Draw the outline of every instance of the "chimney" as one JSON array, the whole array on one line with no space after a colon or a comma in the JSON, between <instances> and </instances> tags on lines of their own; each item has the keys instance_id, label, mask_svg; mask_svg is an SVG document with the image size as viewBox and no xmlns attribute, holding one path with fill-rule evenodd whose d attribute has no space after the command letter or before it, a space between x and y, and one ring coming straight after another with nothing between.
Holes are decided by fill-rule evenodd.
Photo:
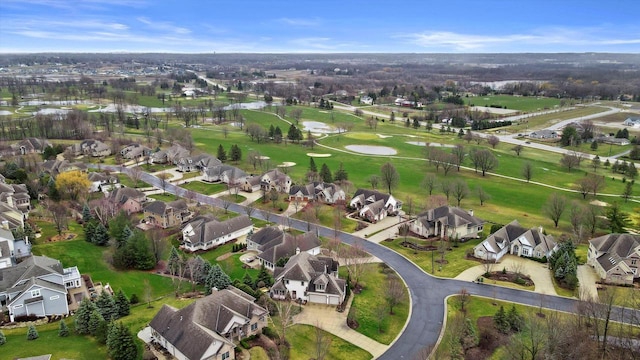
<instances>
[{"instance_id":1,"label":"chimney","mask_svg":"<svg viewBox=\"0 0 640 360\"><path fill-rule=\"evenodd\" d=\"M538 228L540 234L543 234L543 228L544 227L540 226Z\"/></svg>"},{"instance_id":2,"label":"chimney","mask_svg":"<svg viewBox=\"0 0 640 360\"><path fill-rule=\"evenodd\" d=\"M3 220L1 223L0 228L7 230L9 230L9 222L7 220Z\"/></svg>"},{"instance_id":3,"label":"chimney","mask_svg":"<svg viewBox=\"0 0 640 360\"><path fill-rule=\"evenodd\" d=\"M213 287L212 289L212 293L214 293L218 291L218 288L217 287Z\"/></svg>"},{"instance_id":4,"label":"chimney","mask_svg":"<svg viewBox=\"0 0 640 360\"><path fill-rule=\"evenodd\" d=\"M474 213L473 209L469 209L468 212L468 213L470 216L474 216Z\"/></svg>"},{"instance_id":5,"label":"chimney","mask_svg":"<svg viewBox=\"0 0 640 360\"><path fill-rule=\"evenodd\" d=\"M296 247L296 255L300 253L300 248L298 247Z\"/></svg>"}]
</instances>

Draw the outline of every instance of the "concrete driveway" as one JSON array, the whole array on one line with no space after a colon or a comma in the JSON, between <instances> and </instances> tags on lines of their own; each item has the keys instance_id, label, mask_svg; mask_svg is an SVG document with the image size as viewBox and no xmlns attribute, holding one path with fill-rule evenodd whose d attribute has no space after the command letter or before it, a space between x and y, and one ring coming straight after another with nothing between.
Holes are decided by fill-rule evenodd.
<instances>
[{"instance_id":1,"label":"concrete driveway","mask_svg":"<svg viewBox=\"0 0 640 360\"><path fill-rule=\"evenodd\" d=\"M588 265L579 265L577 269L577 275L580 285L579 292L581 300L585 300L590 298L596 300L598 299L597 283L600 279L592 267Z\"/></svg>"},{"instance_id":2,"label":"concrete driveway","mask_svg":"<svg viewBox=\"0 0 640 360\"><path fill-rule=\"evenodd\" d=\"M543 264L532 260L512 255L504 255L499 263L493 265L492 271L500 271L504 268L508 271L514 271L514 269L519 268L521 272L531 278L535 285L534 292L550 295L557 295L554 287L551 273L548 269L547 264ZM473 281L485 273L485 265L478 265L464 271L454 279L468 281Z\"/></svg>"}]
</instances>

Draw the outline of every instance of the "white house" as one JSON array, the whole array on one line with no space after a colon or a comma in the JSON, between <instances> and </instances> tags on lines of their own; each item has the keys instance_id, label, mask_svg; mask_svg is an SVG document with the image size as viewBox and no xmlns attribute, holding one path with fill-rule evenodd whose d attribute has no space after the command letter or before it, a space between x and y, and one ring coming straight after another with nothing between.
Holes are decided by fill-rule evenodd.
<instances>
[{"instance_id":1,"label":"white house","mask_svg":"<svg viewBox=\"0 0 640 360\"><path fill-rule=\"evenodd\" d=\"M223 221L219 221L209 216L201 216L197 217L186 225L182 230L183 241L182 246L186 250L190 251L205 250L211 249L248 234L253 230L253 224L246 214Z\"/></svg>"},{"instance_id":2,"label":"white house","mask_svg":"<svg viewBox=\"0 0 640 360\"><path fill-rule=\"evenodd\" d=\"M359 217L370 222L374 223L383 219L388 215L398 215L403 203L395 199L392 195L379 192L374 190L362 189L358 189L351 200L349 206L356 209Z\"/></svg>"},{"instance_id":3,"label":"white house","mask_svg":"<svg viewBox=\"0 0 640 360\"><path fill-rule=\"evenodd\" d=\"M635 279L640 278L640 273L637 268L640 264L640 235L622 234L609 234L589 240L589 247L587 257L587 263L592 266L602 280L609 283L632 285Z\"/></svg>"},{"instance_id":4,"label":"white house","mask_svg":"<svg viewBox=\"0 0 640 360\"><path fill-rule=\"evenodd\" d=\"M474 248L474 256L480 259L494 261L499 261L504 254L508 253L519 256L533 258L547 258L557 250L557 245L552 236L543 234L542 228L525 229L515 220L489 236L489 237Z\"/></svg>"},{"instance_id":5,"label":"white house","mask_svg":"<svg viewBox=\"0 0 640 360\"><path fill-rule=\"evenodd\" d=\"M640 117L628 117L623 123L623 125L628 126L635 128L640 128Z\"/></svg>"},{"instance_id":6,"label":"white house","mask_svg":"<svg viewBox=\"0 0 640 360\"><path fill-rule=\"evenodd\" d=\"M311 255L320 255L320 240L315 233L309 232L299 235L294 235L286 233L276 226L271 226L263 228L257 232L247 237L247 249L258 251L258 261L268 269L273 271L279 261L290 257L301 251L306 252Z\"/></svg>"},{"instance_id":7,"label":"white house","mask_svg":"<svg viewBox=\"0 0 640 360\"><path fill-rule=\"evenodd\" d=\"M484 221L474 216L471 210L468 212L457 207L446 206L442 206L437 208L428 210L422 213L418 214L417 218L410 224L410 231L427 238L434 236L456 238L461 240L478 237L478 233L483 230Z\"/></svg>"}]
</instances>

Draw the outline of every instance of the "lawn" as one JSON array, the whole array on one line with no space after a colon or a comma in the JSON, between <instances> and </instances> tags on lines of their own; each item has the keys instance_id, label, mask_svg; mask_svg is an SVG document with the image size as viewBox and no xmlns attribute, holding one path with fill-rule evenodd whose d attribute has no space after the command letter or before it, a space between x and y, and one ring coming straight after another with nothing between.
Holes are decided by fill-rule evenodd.
<instances>
[{"instance_id":1,"label":"lawn","mask_svg":"<svg viewBox=\"0 0 640 360\"><path fill-rule=\"evenodd\" d=\"M386 344L390 344L401 332L407 320L410 306L409 296L406 290L400 303L394 309L394 315L389 315L384 298L385 291L387 286L386 281L386 275L383 271L382 264L365 264L366 268L359 282L362 286L362 291L358 294L353 294L354 298L351 305L350 314L354 314L359 326L356 331L381 343ZM378 313L381 307L384 307L385 315L380 326ZM341 272L346 271L341 268ZM346 274L341 277L346 278ZM382 332L378 330L382 328Z\"/></svg>"},{"instance_id":2,"label":"lawn","mask_svg":"<svg viewBox=\"0 0 640 360\"><path fill-rule=\"evenodd\" d=\"M524 112L541 111L545 109L551 109L560 105L560 99L543 97L529 96L494 95L487 96L481 96L464 98L465 104L471 106L481 106L488 107L492 105L504 106L508 109L517 110Z\"/></svg>"},{"instance_id":3,"label":"lawn","mask_svg":"<svg viewBox=\"0 0 640 360\"><path fill-rule=\"evenodd\" d=\"M152 198L159 201L170 202L179 199L179 197L173 194L166 192L167 193L162 193L149 195L146 197L151 198Z\"/></svg>"},{"instance_id":4,"label":"lawn","mask_svg":"<svg viewBox=\"0 0 640 360\"><path fill-rule=\"evenodd\" d=\"M288 329L286 338L290 346L290 359L313 359L317 356L315 344L316 340L316 328L309 325L293 325ZM332 340L328 353L324 359L329 360L358 360L371 359L372 357L370 353L344 340L329 333L323 331L325 336Z\"/></svg>"},{"instance_id":5,"label":"lawn","mask_svg":"<svg viewBox=\"0 0 640 360\"><path fill-rule=\"evenodd\" d=\"M442 255L437 251L433 252L433 263L432 260L432 252L428 251L417 251L400 245L404 238L398 238L391 241L384 241L380 243L401 254L409 259L426 272L437 276L451 278L455 277L465 270L474 266L480 265L480 262L466 258L466 253L472 250L474 246L480 243L482 239L471 240L467 242L459 244L459 247L452 247L451 250L446 252L445 257L446 263L441 266L438 262Z\"/></svg>"},{"instance_id":6,"label":"lawn","mask_svg":"<svg viewBox=\"0 0 640 360\"><path fill-rule=\"evenodd\" d=\"M227 190L226 184L218 183L214 184L212 183L208 183L200 181L191 181L191 182L181 185L182 188L200 193L205 195L209 195L213 194Z\"/></svg>"},{"instance_id":7,"label":"lawn","mask_svg":"<svg viewBox=\"0 0 640 360\"><path fill-rule=\"evenodd\" d=\"M228 201L234 203L241 203L246 200L246 197L243 196L238 194L230 194L232 195L227 194L222 196L221 196L218 198L224 201Z\"/></svg>"},{"instance_id":8,"label":"lawn","mask_svg":"<svg viewBox=\"0 0 640 360\"><path fill-rule=\"evenodd\" d=\"M320 204L318 210L318 220L321 225L331 228L335 228L335 224L336 208L332 206L324 204ZM340 229L342 232L352 233L356 231L357 222L344 216L345 212L341 210ZM316 210L312 204L304 208L300 208L298 212L292 216L297 219L306 220L308 216L304 213L306 212L312 213L310 216L315 217L315 212Z\"/></svg>"}]
</instances>

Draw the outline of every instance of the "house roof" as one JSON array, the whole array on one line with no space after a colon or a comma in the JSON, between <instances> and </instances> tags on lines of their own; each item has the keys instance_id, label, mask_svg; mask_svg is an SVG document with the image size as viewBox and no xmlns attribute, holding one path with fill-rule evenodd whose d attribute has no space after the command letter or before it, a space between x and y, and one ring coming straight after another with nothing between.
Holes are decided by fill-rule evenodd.
<instances>
[{"instance_id":1,"label":"house roof","mask_svg":"<svg viewBox=\"0 0 640 360\"><path fill-rule=\"evenodd\" d=\"M212 218L200 217L189 223L193 229L193 235L187 237L185 240L194 245L205 243L248 227L252 227L253 223L246 214L220 222Z\"/></svg>"},{"instance_id":2,"label":"house roof","mask_svg":"<svg viewBox=\"0 0 640 360\"><path fill-rule=\"evenodd\" d=\"M501 228L492 234L478 246L483 246L489 253L498 253L503 249L511 244L512 241L519 240L526 245L527 244L534 248L540 246L543 251L547 252L553 249L556 245L556 244L552 236L543 234L539 228L528 229L523 227L515 220Z\"/></svg>"},{"instance_id":3,"label":"house roof","mask_svg":"<svg viewBox=\"0 0 640 360\"><path fill-rule=\"evenodd\" d=\"M185 201L181 199L170 202L166 203L166 202L158 200L147 203L144 208L144 212L150 212L158 215L163 216L171 209L178 211L187 211L188 209L187 205Z\"/></svg>"},{"instance_id":4,"label":"house roof","mask_svg":"<svg viewBox=\"0 0 640 360\"><path fill-rule=\"evenodd\" d=\"M608 271L623 259L628 257L638 250L640 246L640 235L624 234L609 234L593 239L589 241L590 245L594 247L602 255L598 256L597 260L606 272Z\"/></svg>"},{"instance_id":5,"label":"house roof","mask_svg":"<svg viewBox=\"0 0 640 360\"><path fill-rule=\"evenodd\" d=\"M363 189L361 188L357 190L352 199L352 201L359 197L362 203L371 203L382 200L386 203L392 195L383 193L373 190Z\"/></svg>"},{"instance_id":6,"label":"house roof","mask_svg":"<svg viewBox=\"0 0 640 360\"><path fill-rule=\"evenodd\" d=\"M275 264L280 259L290 257L296 254L298 248L301 252L305 252L320 246L320 241L316 235L311 232L307 232L307 233L295 236L288 233L286 233L281 237L279 236L259 248L262 252L257 256L260 258L268 262ZM251 238L253 240L253 234Z\"/></svg>"},{"instance_id":7,"label":"house roof","mask_svg":"<svg viewBox=\"0 0 640 360\"><path fill-rule=\"evenodd\" d=\"M233 347L233 343L223 337L228 330L233 319L240 318L246 323L254 316L262 316L267 314L267 310L254 303L255 299L235 288L231 287L223 290L214 290L212 294L196 301L188 306L180 310L164 305L152 320L150 326L189 359L201 359L203 354L212 346L219 348L224 344L228 344Z\"/></svg>"},{"instance_id":8,"label":"house roof","mask_svg":"<svg viewBox=\"0 0 640 360\"><path fill-rule=\"evenodd\" d=\"M140 191L133 188L124 187L122 188L118 188L109 193L108 199L122 205L124 203L129 199L132 199L138 201L145 198L145 194Z\"/></svg>"},{"instance_id":9,"label":"house roof","mask_svg":"<svg viewBox=\"0 0 640 360\"><path fill-rule=\"evenodd\" d=\"M457 207L447 206L446 205L434 209L430 209L418 215L416 220L428 227L433 227L436 222L440 222L445 225L455 227L467 225L468 226L476 226L484 224L485 221L471 215L466 211Z\"/></svg>"},{"instance_id":10,"label":"house roof","mask_svg":"<svg viewBox=\"0 0 640 360\"><path fill-rule=\"evenodd\" d=\"M53 273L63 275L63 267L59 261L45 256L30 256L18 264L9 268L0 269L0 292L15 287L17 283L23 280L27 280L32 278L36 278Z\"/></svg>"},{"instance_id":11,"label":"house roof","mask_svg":"<svg viewBox=\"0 0 640 360\"><path fill-rule=\"evenodd\" d=\"M314 256L302 251L291 257L283 268L276 268L274 272L274 276L276 280L277 289L284 286L283 280L304 281L307 285L307 291L316 291L317 285L325 285L324 292L329 294L342 295L345 283L343 279L338 279L332 274L338 270L338 262L329 257Z\"/></svg>"},{"instance_id":12,"label":"house roof","mask_svg":"<svg viewBox=\"0 0 640 360\"><path fill-rule=\"evenodd\" d=\"M294 196L300 193L305 196L317 196L323 193L331 196L337 192L341 190L340 187L332 183L318 182L313 182L303 185L295 185L291 186L289 193L290 196Z\"/></svg>"}]
</instances>

